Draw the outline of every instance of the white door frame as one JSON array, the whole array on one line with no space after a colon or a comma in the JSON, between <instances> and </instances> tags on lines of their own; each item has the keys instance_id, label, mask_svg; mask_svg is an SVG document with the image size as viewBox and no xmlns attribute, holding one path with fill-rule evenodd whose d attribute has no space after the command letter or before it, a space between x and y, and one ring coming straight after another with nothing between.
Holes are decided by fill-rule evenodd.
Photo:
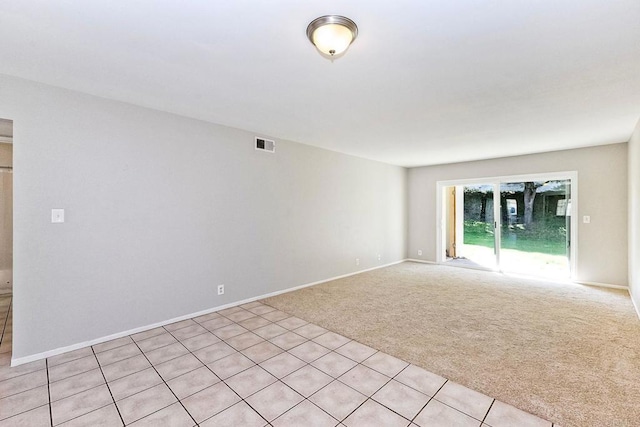
<instances>
[{"instance_id":1,"label":"white door frame","mask_svg":"<svg viewBox=\"0 0 640 427\"><path fill-rule=\"evenodd\" d=\"M569 255L571 280L575 280L578 276L577 272L578 220L579 216L578 203L578 171L562 171L560 172L549 172L537 174L513 175L437 181L436 186L436 238L437 242L436 263L441 264L446 262L445 250L446 246L446 207L443 202L446 187L461 186L472 184L488 184L494 186L494 218L497 222L501 222L500 203L500 182L515 182L561 180L571 180L571 225ZM499 253L501 233L495 232L496 240L495 244L497 253L496 260L497 264L496 269L500 267Z\"/></svg>"}]
</instances>

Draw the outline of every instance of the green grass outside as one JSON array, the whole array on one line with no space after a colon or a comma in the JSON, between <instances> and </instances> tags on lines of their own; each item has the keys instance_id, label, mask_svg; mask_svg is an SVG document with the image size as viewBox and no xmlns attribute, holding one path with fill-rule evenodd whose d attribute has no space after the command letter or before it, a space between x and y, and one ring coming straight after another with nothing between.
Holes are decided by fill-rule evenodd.
<instances>
[{"instance_id":1,"label":"green grass outside","mask_svg":"<svg viewBox=\"0 0 640 427\"><path fill-rule=\"evenodd\" d=\"M556 225L534 225L531 230L526 230L521 226L516 225L511 227L505 225L502 227L501 244L502 248L508 249L512 249L525 252L534 252L553 255L566 255L567 251L566 246L566 232L563 227ZM494 243L493 224L487 223L476 221L465 221L464 226L464 244L483 246L493 248Z\"/></svg>"}]
</instances>

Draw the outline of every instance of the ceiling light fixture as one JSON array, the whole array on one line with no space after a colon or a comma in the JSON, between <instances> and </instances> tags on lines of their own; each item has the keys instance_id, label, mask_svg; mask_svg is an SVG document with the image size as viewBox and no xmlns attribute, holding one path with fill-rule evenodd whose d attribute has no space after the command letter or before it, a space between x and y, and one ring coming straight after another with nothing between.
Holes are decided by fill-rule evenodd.
<instances>
[{"instance_id":1,"label":"ceiling light fixture","mask_svg":"<svg viewBox=\"0 0 640 427\"><path fill-rule=\"evenodd\" d=\"M335 15L327 15L314 19L308 26L306 32L309 39L321 53L332 58L344 53L357 36L358 32L357 25L350 19L343 16Z\"/></svg>"}]
</instances>

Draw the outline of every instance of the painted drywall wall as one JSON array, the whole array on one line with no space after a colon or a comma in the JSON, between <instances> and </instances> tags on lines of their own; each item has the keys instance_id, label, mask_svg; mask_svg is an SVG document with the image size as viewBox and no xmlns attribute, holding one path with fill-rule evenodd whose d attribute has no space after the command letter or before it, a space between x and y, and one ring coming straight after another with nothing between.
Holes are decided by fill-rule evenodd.
<instances>
[{"instance_id":1,"label":"painted drywall wall","mask_svg":"<svg viewBox=\"0 0 640 427\"><path fill-rule=\"evenodd\" d=\"M436 181L567 171L578 171L579 205L575 215L590 215L591 224L580 223L578 230L577 267L578 273L576 279L580 281L628 286L627 249L627 143L622 143L596 147L480 161L409 169L409 224L408 257L436 262ZM422 257L416 254L420 248L423 252Z\"/></svg>"},{"instance_id":2,"label":"painted drywall wall","mask_svg":"<svg viewBox=\"0 0 640 427\"><path fill-rule=\"evenodd\" d=\"M628 162L629 180L629 281L630 293L636 308L640 316L640 120L629 142Z\"/></svg>"},{"instance_id":3,"label":"painted drywall wall","mask_svg":"<svg viewBox=\"0 0 640 427\"><path fill-rule=\"evenodd\" d=\"M406 254L406 169L278 139L276 155L254 150L254 134L0 75L0 117L14 120L15 235L14 256L14 360L260 295L404 259ZM51 224L51 208L65 208L65 224ZM226 293L219 297L215 292L218 284L226 284Z\"/></svg>"}]
</instances>

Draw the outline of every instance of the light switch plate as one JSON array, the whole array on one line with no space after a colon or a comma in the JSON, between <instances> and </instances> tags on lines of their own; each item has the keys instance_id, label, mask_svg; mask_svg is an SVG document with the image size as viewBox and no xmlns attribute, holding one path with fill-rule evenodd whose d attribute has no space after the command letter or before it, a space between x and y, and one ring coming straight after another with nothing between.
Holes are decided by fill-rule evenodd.
<instances>
[{"instance_id":1,"label":"light switch plate","mask_svg":"<svg viewBox=\"0 0 640 427\"><path fill-rule=\"evenodd\" d=\"M587 224L590 223L590 216L586 215L584 216L583 217L583 223Z\"/></svg>"},{"instance_id":2,"label":"light switch plate","mask_svg":"<svg viewBox=\"0 0 640 427\"><path fill-rule=\"evenodd\" d=\"M51 212L51 222L54 223L64 223L64 209L52 209Z\"/></svg>"}]
</instances>

